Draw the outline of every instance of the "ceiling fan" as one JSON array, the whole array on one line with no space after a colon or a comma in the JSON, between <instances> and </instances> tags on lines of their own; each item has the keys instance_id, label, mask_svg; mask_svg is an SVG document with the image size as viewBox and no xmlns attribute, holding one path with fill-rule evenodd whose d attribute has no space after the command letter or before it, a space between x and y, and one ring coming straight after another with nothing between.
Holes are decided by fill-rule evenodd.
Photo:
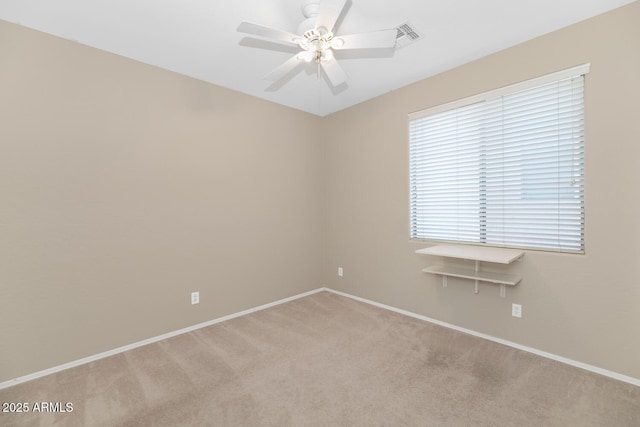
<instances>
[{"instance_id":1,"label":"ceiling fan","mask_svg":"<svg viewBox=\"0 0 640 427\"><path fill-rule=\"evenodd\" d=\"M297 46L302 50L266 76L265 80L276 81L285 76L301 63L307 63L316 62L319 71L322 67L332 86L336 87L346 82L347 77L343 70L334 57L334 50L367 49L387 49L395 47L397 30L391 29L340 36L334 34L336 23L343 12L348 0L305 0L302 5L302 12L306 19L300 24L298 31L300 35L249 22L242 22L236 31L262 37L278 43Z\"/></svg>"}]
</instances>

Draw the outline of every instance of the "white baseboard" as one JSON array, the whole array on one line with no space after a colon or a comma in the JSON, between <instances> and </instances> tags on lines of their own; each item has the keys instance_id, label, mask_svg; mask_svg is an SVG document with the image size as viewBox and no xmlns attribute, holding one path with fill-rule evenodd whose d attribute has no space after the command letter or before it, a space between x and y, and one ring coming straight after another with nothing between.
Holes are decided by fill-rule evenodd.
<instances>
[{"instance_id":1,"label":"white baseboard","mask_svg":"<svg viewBox=\"0 0 640 427\"><path fill-rule=\"evenodd\" d=\"M640 386L640 379L632 377L577 361L522 345L461 327L407 311L339 291L328 288L325 288L326 291L362 302L398 313L435 324L484 339L518 349L543 357L605 376L637 386Z\"/></svg>"},{"instance_id":2,"label":"white baseboard","mask_svg":"<svg viewBox=\"0 0 640 427\"><path fill-rule=\"evenodd\" d=\"M543 357L605 376L640 387L640 379L628 376L536 349L481 333L404 310L363 298L328 288L319 288L314 290L283 299L209 321L117 348L60 365L0 383L0 390L28 381L117 354L169 338L259 311L320 292L326 291L401 314L478 337L521 350Z\"/></svg>"},{"instance_id":3,"label":"white baseboard","mask_svg":"<svg viewBox=\"0 0 640 427\"><path fill-rule=\"evenodd\" d=\"M146 345L179 335L249 314L320 292L326 290L323 288L319 288L314 290L283 299L219 318L175 331L110 350L70 362L0 383L0 390L6 388L64 370L114 355Z\"/></svg>"}]
</instances>

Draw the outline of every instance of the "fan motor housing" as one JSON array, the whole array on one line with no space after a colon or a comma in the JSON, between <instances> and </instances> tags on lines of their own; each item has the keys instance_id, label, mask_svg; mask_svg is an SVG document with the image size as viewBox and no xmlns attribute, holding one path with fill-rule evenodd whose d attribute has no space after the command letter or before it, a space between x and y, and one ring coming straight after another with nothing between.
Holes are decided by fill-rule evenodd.
<instances>
[{"instance_id":1,"label":"fan motor housing","mask_svg":"<svg viewBox=\"0 0 640 427\"><path fill-rule=\"evenodd\" d=\"M303 14L306 18L310 18L314 17L314 18L318 15L319 11L319 4L320 4L319 0L307 0L303 2L301 9Z\"/></svg>"},{"instance_id":2,"label":"fan motor housing","mask_svg":"<svg viewBox=\"0 0 640 427\"><path fill-rule=\"evenodd\" d=\"M307 0L303 2L301 9L303 15L306 19L299 25L298 29L297 34L305 34L309 31L315 28L317 18L319 11L319 7L320 3L319 0Z\"/></svg>"}]
</instances>

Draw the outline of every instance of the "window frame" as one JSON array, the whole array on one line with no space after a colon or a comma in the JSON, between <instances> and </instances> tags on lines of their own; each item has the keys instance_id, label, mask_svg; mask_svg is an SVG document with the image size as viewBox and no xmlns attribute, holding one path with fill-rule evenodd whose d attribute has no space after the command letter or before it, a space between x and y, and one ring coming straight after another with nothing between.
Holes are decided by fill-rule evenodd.
<instances>
[{"instance_id":1,"label":"window frame","mask_svg":"<svg viewBox=\"0 0 640 427\"><path fill-rule=\"evenodd\" d=\"M584 179L581 188L582 223L580 250L570 248L529 246L487 243L463 240L443 239L424 237L413 237L414 233L413 211L414 207L412 201L413 189L411 155L412 157L411 125L413 121L430 116L493 100L501 97L563 80L582 76L586 85L586 76L590 70L590 63L581 65L556 72L471 96L411 113L408 116L407 126L408 136L407 134L409 161L408 187L409 205L409 226L408 231L411 242L443 242L492 247L498 247L515 248L535 251L556 252L574 254L585 254L586 238L585 234L586 222L586 195L584 191ZM586 124L585 122L582 137L582 149L586 151ZM583 91L583 108L582 113L583 123L586 116L586 96ZM584 178L586 166L583 162L581 170ZM527 199L533 200L537 198L535 194L531 194ZM478 221L482 221L481 213L478 213ZM523 175L526 174L526 168L523 168ZM562 200L560 196L557 200Z\"/></svg>"}]
</instances>

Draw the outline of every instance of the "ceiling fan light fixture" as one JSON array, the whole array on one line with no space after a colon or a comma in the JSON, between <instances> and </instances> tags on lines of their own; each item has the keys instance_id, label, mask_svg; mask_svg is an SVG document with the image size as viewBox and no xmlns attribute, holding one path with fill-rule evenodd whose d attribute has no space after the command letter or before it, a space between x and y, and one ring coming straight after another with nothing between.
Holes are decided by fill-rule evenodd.
<instances>
[{"instance_id":1,"label":"ceiling fan light fixture","mask_svg":"<svg viewBox=\"0 0 640 427\"><path fill-rule=\"evenodd\" d=\"M302 49L306 51L315 50L315 48L312 43L305 39L301 40L303 41L298 42L298 46Z\"/></svg>"},{"instance_id":2,"label":"ceiling fan light fixture","mask_svg":"<svg viewBox=\"0 0 640 427\"><path fill-rule=\"evenodd\" d=\"M300 52L297 56L298 59L304 61L308 63L313 61L316 57L316 53L313 51L309 50L305 50L305 51Z\"/></svg>"},{"instance_id":3,"label":"ceiling fan light fixture","mask_svg":"<svg viewBox=\"0 0 640 427\"><path fill-rule=\"evenodd\" d=\"M297 34L249 22L242 21L237 30L244 33L269 39L275 42L298 46L301 50L284 63L269 74L266 79L275 81L293 71L301 60L308 63L315 62L318 66L318 74L322 68L328 80L333 87L339 86L346 82L347 77L335 57L334 50L377 49L389 49L395 46L399 30L395 29L381 30L365 33L352 34L335 37L333 31L345 10L349 0L302 0L302 11L305 19L300 25Z\"/></svg>"},{"instance_id":4,"label":"ceiling fan light fixture","mask_svg":"<svg viewBox=\"0 0 640 427\"><path fill-rule=\"evenodd\" d=\"M328 49L321 52L320 59L322 61L328 61L333 59L334 55L333 56L333 51L330 49Z\"/></svg>"},{"instance_id":5,"label":"ceiling fan light fixture","mask_svg":"<svg viewBox=\"0 0 640 427\"><path fill-rule=\"evenodd\" d=\"M344 40L340 38L332 38L329 43L331 48L339 49L343 47L344 45Z\"/></svg>"}]
</instances>

